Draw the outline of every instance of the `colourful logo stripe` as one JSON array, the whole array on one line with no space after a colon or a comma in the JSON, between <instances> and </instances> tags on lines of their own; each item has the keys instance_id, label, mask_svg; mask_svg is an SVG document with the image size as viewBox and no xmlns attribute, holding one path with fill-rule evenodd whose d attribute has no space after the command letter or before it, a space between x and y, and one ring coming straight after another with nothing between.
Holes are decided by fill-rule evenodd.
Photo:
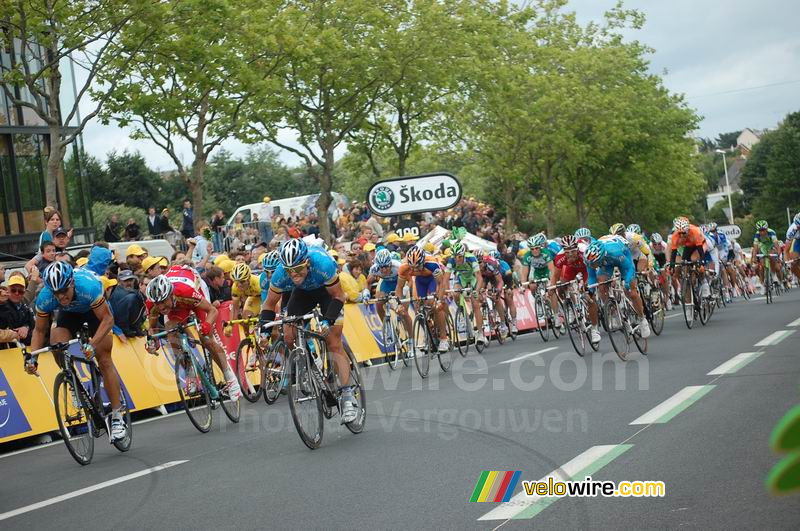
<instances>
[{"instance_id":1,"label":"colourful logo stripe","mask_svg":"<svg viewBox=\"0 0 800 531\"><path fill-rule=\"evenodd\" d=\"M513 475L505 492L502 502L508 502L511 498L518 483L521 475L521 471L514 471Z\"/></svg>"},{"instance_id":2,"label":"colourful logo stripe","mask_svg":"<svg viewBox=\"0 0 800 531\"><path fill-rule=\"evenodd\" d=\"M493 484L498 474L498 471L490 471L479 497L478 502L485 502Z\"/></svg>"},{"instance_id":3,"label":"colourful logo stripe","mask_svg":"<svg viewBox=\"0 0 800 531\"><path fill-rule=\"evenodd\" d=\"M499 488L495 495L490 501L497 502L501 502L507 490L510 481L514 473L513 471L506 471L503 475L500 484Z\"/></svg>"},{"instance_id":4,"label":"colourful logo stripe","mask_svg":"<svg viewBox=\"0 0 800 531\"><path fill-rule=\"evenodd\" d=\"M498 471L492 486L485 500L487 502L493 502L500 491L503 483L504 477L507 472L503 471Z\"/></svg>"},{"instance_id":5,"label":"colourful logo stripe","mask_svg":"<svg viewBox=\"0 0 800 531\"><path fill-rule=\"evenodd\" d=\"M472 502L477 502L484 485L489 474L489 471L483 471L474 489L471 497L469 501Z\"/></svg>"}]
</instances>

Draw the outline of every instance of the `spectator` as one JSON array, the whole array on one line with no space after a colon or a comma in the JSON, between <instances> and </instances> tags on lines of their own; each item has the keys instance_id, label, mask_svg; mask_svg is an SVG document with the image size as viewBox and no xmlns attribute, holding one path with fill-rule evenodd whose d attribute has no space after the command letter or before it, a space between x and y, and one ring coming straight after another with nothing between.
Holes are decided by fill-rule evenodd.
<instances>
[{"instance_id":1,"label":"spectator","mask_svg":"<svg viewBox=\"0 0 800 531\"><path fill-rule=\"evenodd\" d=\"M130 241L135 241L141 239L141 230L139 226L133 218L129 218L126 224L125 231L125 240Z\"/></svg>"},{"instance_id":2,"label":"spectator","mask_svg":"<svg viewBox=\"0 0 800 531\"><path fill-rule=\"evenodd\" d=\"M121 228L119 223L117 214L112 214L110 219L105 228L104 235L104 240L108 242L116 242L120 241L119 233Z\"/></svg>"},{"instance_id":3,"label":"spectator","mask_svg":"<svg viewBox=\"0 0 800 531\"><path fill-rule=\"evenodd\" d=\"M40 247L40 251L29 261L25 264L24 268L29 274L33 268L37 268L40 272L55 260L56 251L56 247L53 241L45 241Z\"/></svg>"},{"instance_id":4,"label":"spectator","mask_svg":"<svg viewBox=\"0 0 800 531\"><path fill-rule=\"evenodd\" d=\"M69 244L71 236L72 230L70 229L69 231L62 227L58 227L54 232L53 235L53 241L56 247L56 251L64 251Z\"/></svg>"},{"instance_id":5,"label":"spectator","mask_svg":"<svg viewBox=\"0 0 800 531\"><path fill-rule=\"evenodd\" d=\"M260 237L263 242L270 242L273 237L273 233L271 221L272 219L272 214L270 205L271 199L269 196L264 196L259 216L258 230Z\"/></svg>"},{"instance_id":6,"label":"spectator","mask_svg":"<svg viewBox=\"0 0 800 531\"><path fill-rule=\"evenodd\" d=\"M315 236L315 237L319 238L320 230L318 226L318 220L316 215L312 213L308 217L307 224L303 228L303 230L306 234Z\"/></svg>"},{"instance_id":7,"label":"spectator","mask_svg":"<svg viewBox=\"0 0 800 531\"><path fill-rule=\"evenodd\" d=\"M163 234L169 232L174 232L174 229L171 227L169 219L169 208L164 208L161 213L159 226L160 234Z\"/></svg>"},{"instance_id":8,"label":"spectator","mask_svg":"<svg viewBox=\"0 0 800 531\"><path fill-rule=\"evenodd\" d=\"M107 297L114 316L115 325L121 329L122 333L129 337L144 335L142 327L145 319L145 298L135 285L136 278L132 271L125 269L120 271L118 280L110 280L108 287L110 291Z\"/></svg>"},{"instance_id":9,"label":"spectator","mask_svg":"<svg viewBox=\"0 0 800 531\"><path fill-rule=\"evenodd\" d=\"M363 273L363 265L360 259L352 259L342 271L340 274L340 281L347 297L347 302L354 303L363 301L363 293L366 289L366 279Z\"/></svg>"},{"instance_id":10,"label":"spectator","mask_svg":"<svg viewBox=\"0 0 800 531\"><path fill-rule=\"evenodd\" d=\"M181 234L187 239L193 237L195 234L193 216L193 211L190 200L186 199L183 203L182 218Z\"/></svg>"},{"instance_id":11,"label":"spectator","mask_svg":"<svg viewBox=\"0 0 800 531\"><path fill-rule=\"evenodd\" d=\"M149 234L154 237L158 237L162 232L160 226L161 224L159 216L157 216L156 212L155 207L152 206L148 208L148 215L147 219L148 229Z\"/></svg>"},{"instance_id":12,"label":"spectator","mask_svg":"<svg viewBox=\"0 0 800 531\"><path fill-rule=\"evenodd\" d=\"M131 244L126 251L126 262L132 271L134 271L137 275L141 273L142 260L147 257L147 251L137 244Z\"/></svg>"},{"instance_id":13,"label":"spectator","mask_svg":"<svg viewBox=\"0 0 800 531\"><path fill-rule=\"evenodd\" d=\"M146 278L153 278L166 272L168 268L168 260L164 257L159 257L147 256L142 262L142 270Z\"/></svg>"},{"instance_id":14,"label":"spectator","mask_svg":"<svg viewBox=\"0 0 800 531\"><path fill-rule=\"evenodd\" d=\"M209 229L208 225L204 225L201 229L201 233L187 240L189 246L186 253L190 257L195 267L200 270L204 269L210 257L211 243L202 235Z\"/></svg>"},{"instance_id":15,"label":"spectator","mask_svg":"<svg viewBox=\"0 0 800 531\"><path fill-rule=\"evenodd\" d=\"M10 330L15 332L16 338L25 345L30 345L31 338L34 325L34 317L33 312L24 299L26 292L26 282L24 276L20 273L12 275L9 279L7 289L8 295L8 299L0 305L0 330L5 331ZM9 337L6 333L6 338Z\"/></svg>"},{"instance_id":16,"label":"spectator","mask_svg":"<svg viewBox=\"0 0 800 531\"><path fill-rule=\"evenodd\" d=\"M106 274L113 261L113 253L108 247L108 243L100 241L101 242L96 242L89 253L87 262L85 267L99 276L102 276Z\"/></svg>"},{"instance_id":17,"label":"spectator","mask_svg":"<svg viewBox=\"0 0 800 531\"><path fill-rule=\"evenodd\" d=\"M221 252L223 249L223 235L225 224L224 214L222 210L218 209L212 218L211 223L211 229L213 232L213 246L215 252Z\"/></svg>"},{"instance_id":18,"label":"spectator","mask_svg":"<svg viewBox=\"0 0 800 531\"><path fill-rule=\"evenodd\" d=\"M231 286L225 277L224 271L220 267L211 265L206 269L206 281L209 288L210 298L211 303L218 307L223 302L231 300Z\"/></svg>"},{"instance_id":19,"label":"spectator","mask_svg":"<svg viewBox=\"0 0 800 531\"><path fill-rule=\"evenodd\" d=\"M371 228L370 229L380 237L383 237L384 233L384 230L380 222L380 219L375 216L372 216L370 211L368 209L365 214L368 218L364 221L362 226Z\"/></svg>"},{"instance_id":20,"label":"spectator","mask_svg":"<svg viewBox=\"0 0 800 531\"><path fill-rule=\"evenodd\" d=\"M117 278L119 285L128 290L134 291L138 289L137 282L137 278L131 270L127 269L123 269L119 271Z\"/></svg>"},{"instance_id":21,"label":"spectator","mask_svg":"<svg viewBox=\"0 0 800 531\"><path fill-rule=\"evenodd\" d=\"M39 248L43 242L53 240L54 231L62 226L62 218L60 212L54 208L49 206L44 209L45 229L40 235L39 242ZM68 240L72 235L72 230L68 230Z\"/></svg>"}]
</instances>

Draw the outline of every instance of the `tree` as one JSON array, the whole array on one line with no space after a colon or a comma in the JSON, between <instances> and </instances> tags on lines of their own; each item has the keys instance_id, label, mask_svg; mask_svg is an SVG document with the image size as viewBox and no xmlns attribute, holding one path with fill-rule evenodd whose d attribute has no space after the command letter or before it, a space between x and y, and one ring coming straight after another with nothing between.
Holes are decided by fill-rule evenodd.
<instances>
[{"instance_id":1,"label":"tree","mask_svg":"<svg viewBox=\"0 0 800 531\"><path fill-rule=\"evenodd\" d=\"M106 163L106 169L103 174L89 173L89 180L94 200L115 204L123 204L139 208L144 211L159 198L160 177L156 172L147 167L145 159L139 152L131 153L125 151L120 154L114 151L107 154Z\"/></svg>"},{"instance_id":2,"label":"tree","mask_svg":"<svg viewBox=\"0 0 800 531\"><path fill-rule=\"evenodd\" d=\"M717 148L726 150L736 147L738 137L742 131L740 130L726 133L722 133L717 136L715 143Z\"/></svg>"},{"instance_id":3,"label":"tree","mask_svg":"<svg viewBox=\"0 0 800 531\"><path fill-rule=\"evenodd\" d=\"M48 129L49 137L46 188L46 200L49 205L57 205L57 178L62 169L67 148L82 131L87 123L98 115L121 80L124 73L116 67L126 65L144 42L148 40L158 22L154 3L147 0L21 0L13 2L4 0L0 14L0 25L3 31L3 47L11 52L10 64L3 60L0 72L0 85L9 101L18 109L32 111ZM73 100L62 94L63 68L78 66L77 91ZM86 114L79 116L81 104ZM26 118L26 123L31 124L31 118Z\"/></svg>"},{"instance_id":4,"label":"tree","mask_svg":"<svg viewBox=\"0 0 800 531\"><path fill-rule=\"evenodd\" d=\"M394 74L414 58L415 49L409 49L403 54L388 53L387 49L409 19L407 2L400 0L332 0L324 2L293 0L285 3L282 13L286 20L279 42L286 52L285 63L279 71L280 86L265 85L262 91L248 102L247 122L253 124L243 136L248 142L266 140L299 156L303 161L308 173L318 178L320 194L317 204L322 237L330 241L331 233L327 212L330 205L336 150L347 138L349 133L359 128L374 106L398 81ZM287 130L294 133L296 143L289 142L280 134Z\"/></svg>"},{"instance_id":5,"label":"tree","mask_svg":"<svg viewBox=\"0 0 800 531\"><path fill-rule=\"evenodd\" d=\"M268 78L280 61L281 52L269 42L269 29L280 27L275 22L277 2L214 0L186 0L163 5L165 22L128 65L113 65L127 70L127 77L115 87L112 98L103 115L106 124L113 117L121 126L134 125L133 137L149 139L167 153L175 164L181 181L189 189L195 213L195 223L199 224L205 213L203 197L205 163L223 141L233 136L241 124L241 108L252 94L252 83L261 78ZM181 148L189 144L193 158L187 165L181 155Z\"/></svg>"}]
</instances>

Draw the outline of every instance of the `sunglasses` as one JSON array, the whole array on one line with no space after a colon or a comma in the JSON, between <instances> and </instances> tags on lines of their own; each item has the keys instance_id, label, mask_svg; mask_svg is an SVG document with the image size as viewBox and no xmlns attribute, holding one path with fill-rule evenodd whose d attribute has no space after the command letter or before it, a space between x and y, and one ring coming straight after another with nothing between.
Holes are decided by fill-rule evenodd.
<instances>
[{"instance_id":1,"label":"sunglasses","mask_svg":"<svg viewBox=\"0 0 800 531\"><path fill-rule=\"evenodd\" d=\"M285 268L288 273L293 274L297 274L301 273L305 271L308 265L308 261L304 261L304 262L294 267L287 267Z\"/></svg>"},{"instance_id":2,"label":"sunglasses","mask_svg":"<svg viewBox=\"0 0 800 531\"><path fill-rule=\"evenodd\" d=\"M15 288L8 290L11 292L9 293L20 294L24 294L25 292L25 290L21 288Z\"/></svg>"}]
</instances>

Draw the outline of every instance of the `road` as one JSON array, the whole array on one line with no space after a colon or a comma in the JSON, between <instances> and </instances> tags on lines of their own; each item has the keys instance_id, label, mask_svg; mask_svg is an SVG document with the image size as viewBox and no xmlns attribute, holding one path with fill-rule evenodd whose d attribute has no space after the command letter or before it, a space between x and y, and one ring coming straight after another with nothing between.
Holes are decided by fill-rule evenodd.
<instances>
[{"instance_id":1,"label":"road","mask_svg":"<svg viewBox=\"0 0 800 531\"><path fill-rule=\"evenodd\" d=\"M516 342L457 359L451 373L442 376L433 364L429 380L419 380L413 367L392 373L385 366L366 369L368 416L365 432L355 436L332 420L327 423L322 448L309 451L296 435L285 398L272 406L246 404L241 423L234 425L218 413L211 433L199 434L182 413L135 424L133 450L123 455L99 440L92 465L78 467L61 443L0 456L0 526L6 529L289 528L457 528L461 529L530 528L726 528L796 529L800 518L800 497L774 497L765 490L764 479L779 458L767 448L771 430L784 413L799 400L800 290L794 290L768 307L762 299L737 303L714 315L707 326L687 330L680 314L670 313L662 336L652 338L648 357L633 353L626 364L615 358L605 337L600 352L578 359L566 338L545 343L535 334L520 336ZM667 496L647 498L525 498L519 482L509 503L469 503L482 471L520 471L521 480L538 480L563 467L563 471L600 480L663 480Z\"/></svg>"}]
</instances>

